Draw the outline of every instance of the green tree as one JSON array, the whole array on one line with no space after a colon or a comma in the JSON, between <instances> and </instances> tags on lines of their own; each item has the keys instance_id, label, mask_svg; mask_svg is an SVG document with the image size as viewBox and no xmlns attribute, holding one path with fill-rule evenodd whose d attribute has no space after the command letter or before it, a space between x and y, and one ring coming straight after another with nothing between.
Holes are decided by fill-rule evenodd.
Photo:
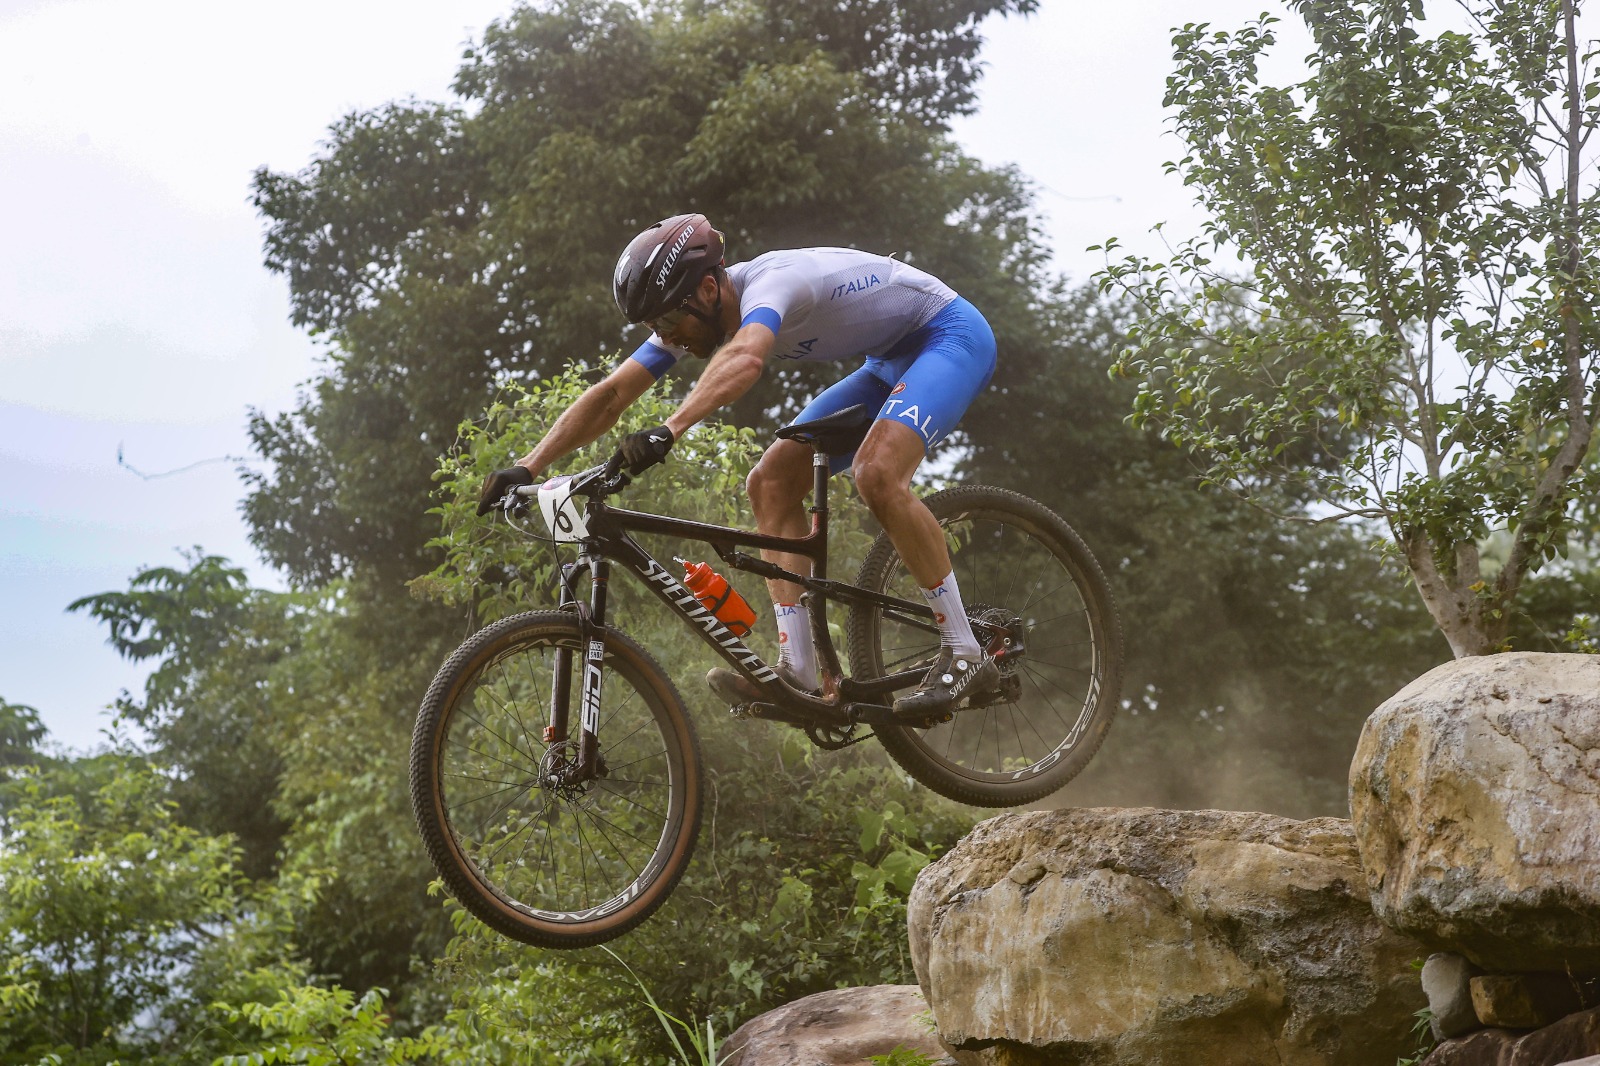
<instances>
[{"instance_id":1,"label":"green tree","mask_svg":"<svg viewBox=\"0 0 1600 1066\"><path fill-rule=\"evenodd\" d=\"M126 1051L161 1050L163 1012L182 996L182 973L221 923L237 914L242 898L230 840L203 835L176 822L164 780L132 755L112 754L27 775L0 823L0 952L11 987L29 989L17 1007L0 1015L0 1063L30 1063L48 1049L98 1050L100 1061Z\"/></svg>"},{"instance_id":2,"label":"green tree","mask_svg":"<svg viewBox=\"0 0 1600 1066\"><path fill-rule=\"evenodd\" d=\"M992 12L1031 12L1035 0L969 0L933 5L884 0L848 5L762 0L713 5L687 0L638 7L592 0L553 0L517 9L470 49L454 85L460 104L395 104L346 118L332 129L325 152L300 174L257 173L255 201L268 220L267 263L290 281L293 319L328 338L326 370L293 414L252 422L255 445L272 467L253 479L245 510L256 545L298 581L316 583L363 568L389 590L437 563L422 548L433 532L424 497L427 476L461 420L479 413L498 379L546 377L572 362L587 367L643 338L614 312L607 283L616 253L644 224L691 206L727 229L733 258L798 244L848 244L910 256L966 292L1006 290L1006 248L1030 233L1014 175L985 171L950 145L942 124L973 106L980 19ZM818 387L813 369L784 369L736 408L735 421L755 422Z\"/></svg>"},{"instance_id":3,"label":"green tree","mask_svg":"<svg viewBox=\"0 0 1600 1066\"><path fill-rule=\"evenodd\" d=\"M408 979L413 955L443 948L445 929L420 894L428 879L395 767L404 766L410 716L433 668L460 632L438 623L438 612L417 601L390 597L376 604L360 580L334 582L315 593L277 593L249 587L243 572L219 558L195 552L187 568L149 567L135 574L127 590L86 597L72 605L107 624L112 645L129 658L157 663L142 693L119 700L120 713L146 727L155 747L151 758L169 774L180 821L208 834L231 834L241 848L241 870L257 880L283 872L291 879L314 879L320 887L294 909L294 936L313 971L356 988L398 987Z\"/></svg>"},{"instance_id":4,"label":"green tree","mask_svg":"<svg viewBox=\"0 0 1600 1066\"><path fill-rule=\"evenodd\" d=\"M118 713L145 729L155 743L160 761L174 772L173 796L186 823L212 835L232 834L243 850L243 868L256 879L271 873L288 824L274 806L283 767L279 748L271 739L277 724L267 698L267 681L275 665L295 656L313 600L301 595L250 588L243 571L196 548L184 556L188 567L144 567L130 579L127 590L83 597L68 606L107 625L109 644L130 661L155 663L141 695L124 693L117 703Z\"/></svg>"},{"instance_id":5,"label":"green tree","mask_svg":"<svg viewBox=\"0 0 1600 1066\"><path fill-rule=\"evenodd\" d=\"M35 708L20 704L13 704L0 697L0 769L32 764L40 758L38 747L48 732Z\"/></svg>"},{"instance_id":6,"label":"green tree","mask_svg":"<svg viewBox=\"0 0 1600 1066\"><path fill-rule=\"evenodd\" d=\"M983 308L1003 352L994 380L946 451L963 476L1032 491L1063 511L1110 561L1134 639L1134 690L1158 689L1178 747L1187 732L1215 733L1210 711L1237 698L1259 668L1276 670L1282 692L1305 692L1304 676L1266 650L1304 597L1285 591L1317 567L1315 541L1348 541L1320 533L1293 540L1303 566L1281 561L1280 536L1243 509L1197 496L1190 470L1118 423L1127 400L1103 378L1129 316L1051 278L1026 183L1015 171L986 169L959 153L941 124L973 105L979 19L988 11L1027 12L1032 4L820 5L765 0L729 5L662 4L646 9L571 2L519 9L470 50L455 88L469 106L402 104L352 116L334 128L327 149L300 174L258 174L256 200L269 219L268 264L290 277L294 318L328 339L331 362L294 414L254 424L258 446L274 467L255 481L246 507L258 545L303 584L353 572L372 601L393 604L400 584L439 562L421 492L431 465L502 380L546 380L570 364L593 370L636 341L612 311L607 286L613 254L641 224L690 205L728 227L734 259L775 247L829 242L908 252ZM775 369L728 417L737 425L771 426L836 375L837 368ZM1328 704L1310 713L1334 733L1417 671L1418 656L1381 654L1370 688L1322 688ZM458 630L460 619L403 602L391 613L438 632ZM1208 803L1207 783L1198 780L1165 797L1173 803ZM1322 769L1317 811L1326 810L1343 770ZM1365 593L1390 580L1368 565L1358 585ZM1309 809L1268 788L1257 803ZM501 466L533 441L513 441L497 454ZM1306 667L1331 675L1326 654ZM1060 457L1041 478L1040 456Z\"/></svg>"},{"instance_id":7,"label":"green tree","mask_svg":"<svg viewBox=\"0 0 1600 1066\"><path fill-rule=\"evenodd\" d=\"M1458 657L1503 647L1526 584L1544 565L1594 533L1596 380L1595 182L1585 147L1598 118L1592 47L1579 41L1577 2L1530 4L1480 0L1460 4L1465 29L1424 33L1421 0L1292 0L1316 43L1308 79L1282 88L1261 83L1258 64L1275 43L1271 17L1232 34L1191 23L1173 37L1177 65L1165 94L1188 153L1173 165L1211 216L1204 236L1179 246L1166 262L1126 256L1099 275L1105 289L1129 293L1145 315L1118 367L1141 382L1133 417L1196 456L1207 480L1271 508L1285 497L1313 507L1291 515L1306 522L1348 517L1385 528L1434 620ZM1504 555L1486 560L1484 544L1497 529L1508 535ZM1236 254L1248 276L1230 277L1216 259Z\"/></svg>"},{"instance_id":8,"label":"green tree","mask_svg":"<svg viewBox=\"0 0 1600 1066\"><path fill-rule=\"evenodd\" d=\"M275 1002L252 1002L239 1006L219 1002L211 1008L226 1022L250 1032L239 1041L248 1048L217 1057L212 1066L267 1066L271 1064L310 1064L332 1066L398 1066L403 1063L427 1063L436 1066L465 1066L495 1061L462 1040L462 1030L456 1026L433 1027L415 1037L395 1036L380 989L358 996L340 987L326 988L307 984L284 989Z\"/></svg>"}]
</instances>

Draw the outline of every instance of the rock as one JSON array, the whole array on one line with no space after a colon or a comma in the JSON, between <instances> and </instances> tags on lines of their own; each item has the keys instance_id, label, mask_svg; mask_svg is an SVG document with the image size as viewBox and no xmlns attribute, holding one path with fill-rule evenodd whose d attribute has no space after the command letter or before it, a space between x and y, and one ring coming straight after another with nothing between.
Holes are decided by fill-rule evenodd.
<instances>
[{"instance_id":1,"label":"rock","mask_svg":"<svg viewBox=\"0 0 1600 1066\"><path fill-rule=\"evenodd\" d=\"M1490 971L1600 972L1600 656L1508 653L1449 662L1420 677L1376 710L1365 725L1352 766L1350 788L1352 817L1375 911L1386 924L1438 948L1462 954Z\"/></svg>"},{"instance_id":2,"label":"rock","mask_svg":"<svg viewBox=\"0 0 1600 1066\"><path fill-rule=\"evenodd\" d=\"M1443 1041L1423 1060L1421 1066L1509 1066L1514 1046L1523 1034L1497 1028L1479 1030L1466 1036Z\"/></svg>"},{"instance_id":3,"label":"rock","mask_svg":"<svg viewBox=\"0 0 1600 1066\"><path fill-rule=\"evenodd\" d=\"M726 1066L861 1066L871 1055L885 1055L901 1045L939 1060L948 1053L925 1020L928 1009L917 986L884 985L827 991L808 996L750 1020L733 1033L719 1048L719 1055L731 1055Z\"/></svg>"},{"instance_id":4,"label":"rock","mask_svg":"<svg viewBox=\"0 0 1600 1066\"><path fill-rule=\"evenodd\" d=\"M1442 1042L1423 1062L1421 1066L1556 1066L1600 1054L1600 1007L1568 1016L1546 1027L1530 1032L1518 1032L1498 1028L1481 1030L1467 1036Z\"/></svg>"},{"instance_id":5,"label":"rock","mask_svg":"<svg viewBox=\"0 0 1600 1066\"><path fill-rule=\"evenodd\" d=\"M1594 981L1580 981L1563 974L1542 973L1535 974L1494 975L1473 977L1470 982L1470 997L1476 1018L1486 1026L1509 1028L1535 1028L1548 1025L1567 1015L1600 1005L1600 990Z\"/></svg>"},{"instance_id":6,"label":"rock","mask_svg":"<svg viewBox=\"0 0 1600 1066\"><path fill-rule=\"evenodd\" d=\"M1475 1008L1470 981L1482 971L1462 956L1449 953L1435 953L1426 960L1421 972L1421 983L1432 1017L1430 1022L1434 1039L1441 1040L1465 1034L1482 1026Z\"/></svg>"},{"instance_id":7,"label":"rock","mask_svg":"<svg viewBox=\"0 0 1600 1066\"><path fill-rule=\"evenodd\" d=\"M945 1041L957 1049L985 1049L985 1062L1015 1066L1047 1064L1228 1066L1391 1063L1415 1044L1409 1032L1424 998L1410 963L1421 955L1420 945L1383 927L1371 913L1349 823L1332 817L1300 822L1264 814L1199 811L1077 809L1006 815L986 821L919 876L908 904L912 961Z\"/></svg>"}]
</instances>

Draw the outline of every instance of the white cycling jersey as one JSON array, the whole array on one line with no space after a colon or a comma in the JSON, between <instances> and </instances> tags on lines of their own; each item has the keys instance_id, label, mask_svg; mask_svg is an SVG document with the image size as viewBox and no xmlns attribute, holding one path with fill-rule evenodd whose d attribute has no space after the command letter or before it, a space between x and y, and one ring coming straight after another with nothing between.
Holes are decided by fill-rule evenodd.
<instances>
[{"instance_id":1,"label":"white cycling jersey","mask_svg":"<svg viewBox=\"0 0 1600 1066\"><path fill-rule=\"evenodd\" d=\"M845 248L810 248L773 251L727 268L730 282L739 299L742 326L757 321L774 332L773 358L788 360L842 360L884 355L900 340L922 326L958 297L955 292L934 276L890 257ZM652 335L632 356L658 378L688 351Z\"/></svg>"}]
</instances>

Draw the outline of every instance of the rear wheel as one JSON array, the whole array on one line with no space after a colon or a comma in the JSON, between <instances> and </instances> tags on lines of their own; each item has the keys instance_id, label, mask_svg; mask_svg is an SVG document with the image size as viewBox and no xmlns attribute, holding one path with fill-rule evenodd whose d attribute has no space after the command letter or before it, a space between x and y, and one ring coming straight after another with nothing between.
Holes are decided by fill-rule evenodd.
<instances>
[{"instance_id":1,"label":"rear wheel","mask_svg":"<svg viewBox=\"0 0 1600 1066\"><path fill-rule=\"evenodd\" d=\"M614 630L606 638L601 708L598 721L599 773L589 781L573 782L570 771L576 757L576 740L552 742L544 738L557 671L565 671L574 731L578 728L584 659L579 621L569 612L534 612L505 619L478 632L449 657L427 692L416 722L410 757L413 808L430 858L450 892L469 912L508 938L558 949L586 946L612 939L641 923L665 901L689 863L701 815L701 770L697 740L670 679L640 646Z\"/></svg>"},{"instance_id":2,"label":"rear wheel","mask_svg":"<svg viewBox=\"0 0 1600 1066\"><path fill-rule=\"evenodd\" d=\"M1102 570L1077 534L1054 512L1025 496L998 488L963 486L935 494L924 500L944 529L962 599L979 638L988 640L1001 668L1001 689L984 705L958 711L950 721L921 728L903 724L874 727L879 740L907 773L942 795L973 805L1001 807L1031 803L1061 788L1084 767L1102 743L1116 709L1121 681L1121 630ZM934 659L940 640L931 623L896 617L876 607L856 605L849 618L848 647L854 677L864 680L922 667ZM919 589L886 536L880 536L864 561L857 585L919 603Z\"/></svg>"}]
</instances>

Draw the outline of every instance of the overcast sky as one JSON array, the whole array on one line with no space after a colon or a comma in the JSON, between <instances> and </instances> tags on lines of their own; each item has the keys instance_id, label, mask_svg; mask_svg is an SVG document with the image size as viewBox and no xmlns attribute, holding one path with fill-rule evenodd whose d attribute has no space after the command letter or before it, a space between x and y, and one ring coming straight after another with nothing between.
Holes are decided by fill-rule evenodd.
<instances>
[{"instance_id":1,"label":"overcast sky","mask_svg":"<svg viewBox=\"0 0 1600 1066\"><path fill-rule=\"evenodd\" d=\"M444 100L464 44L512 6L503 0L421 4L406 0L283 0L267 8L190 0L0 0L0 606L0 698L38 707L56 739L80 751L95 744L119 689L140 685L145 670L120 661L92 620L63 610L76 597L120 588L141 565L181 565L178 549L196 545L244 565L260 584L279 585L250 549L237 509L242 492L234 461L202 461L249 454L244 428L248 408L283 411L315 368L311 342L287 324L286 286L260 266L261 223L247 201L254 168L298 170L312 158L328 125L343 114L405 96ZM1134 248L1152 248L1149 227L1166 220L1170 234L1193 234L1200 222L1180 184L1161 170L1176 149L1159 104L1170 63L1169 28L1196 19L1234 28L1278 4L1259 0L1162 0L1128 7L1043 0L1040 15L990 23L980 113L956 125L957 140L988 164L1014 163L1040 185L1039 206L1061 270L1083 281L1101 262L1084 248L1114 234ZM1290 32L1276 73L1292 77L1306 48L1302 34ZM129 465L150 475L194 468L148 481L116 463L119 447Z\"/></svg>"}]
</instances>

